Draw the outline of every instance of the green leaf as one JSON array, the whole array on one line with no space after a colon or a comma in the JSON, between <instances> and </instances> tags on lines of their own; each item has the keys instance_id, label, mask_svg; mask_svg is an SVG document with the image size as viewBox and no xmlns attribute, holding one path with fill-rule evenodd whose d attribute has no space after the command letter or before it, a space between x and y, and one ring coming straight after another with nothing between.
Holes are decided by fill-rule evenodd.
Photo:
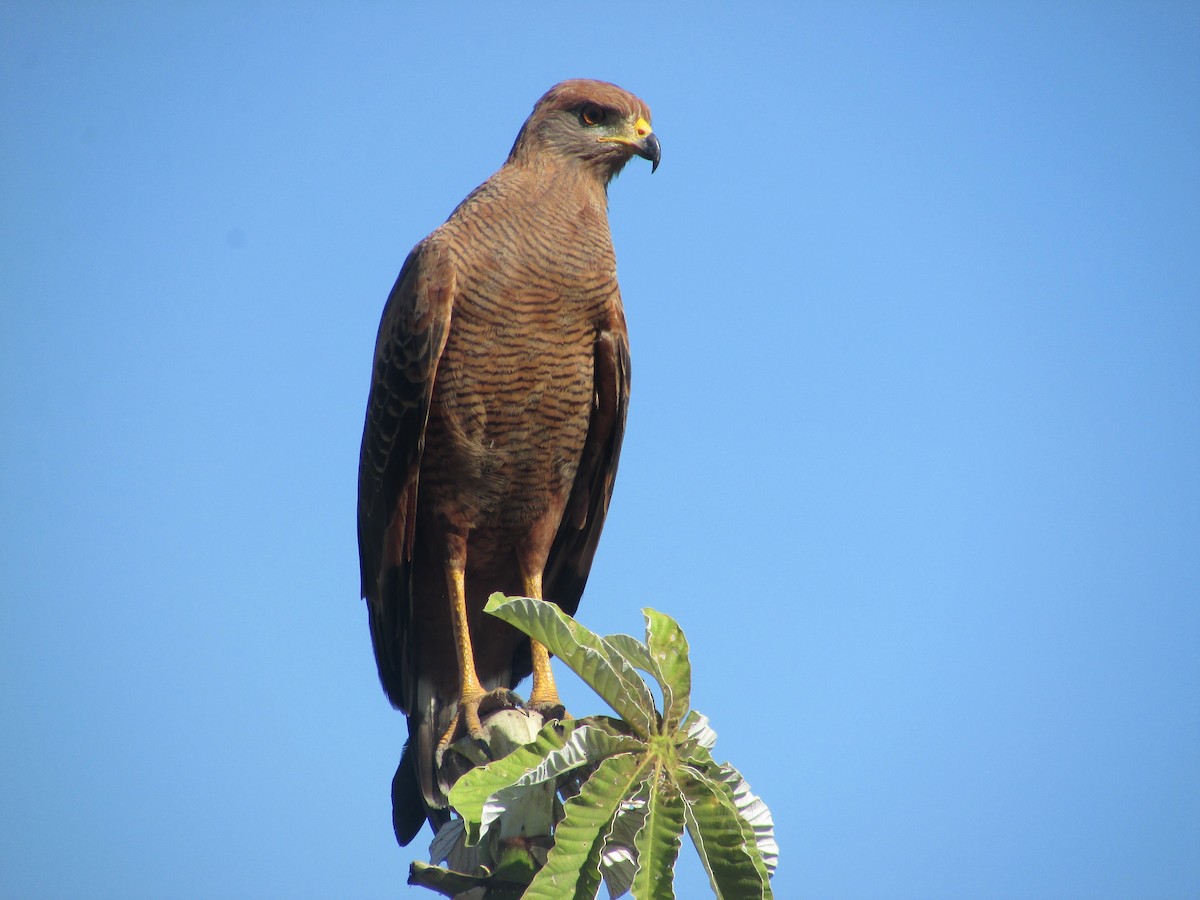
<instances>
[{"instance_id":1,"label":"green leaf","mask_svg":"<svg viewBox=\"0 0 1200 900\"><path fill-rule=\"evenodd\" d=\"M697 745L709 751L715 745L717 736L714 729L710 726L708 717L693 710L682 723L682 728Z\"/></svg>"},{"instance_id":2,"label":"green leaf","mask_svg":"<svg viewBox=\"0 0 1200 900\"><path fill-rule=\"evenodd\" d=\"M486 833L492 822L510 806L520 802L522 795L541 783L556 782L560 776L583 766L596 763L620 753L641 751L645 749L645 743L636 738L612 735L594 726L579 725L571 733L562 747L547 754L538 765L531 769L510 785L495 792L484 805L481 820L481 834Z\"/></svg>"},{"instance_id":3,"label":"green leaf","mask_svg":"<svg viewBox=\"0 0 1200 900\"><path fill-rule=\"evenodd\" d=\"M603 640L608 647L625 658L629 664L653 677L659 686L664 698L664 710L672 705L672 688L644 643L629 635L623 634L606 635Z\"/></svg>"},{"instance_id":4,"label":"green leaf","mask_svg":"<svg viewBox=\"0 0 1200 900\"><path fill-rule=\"evenodd\" d=\"M427 887L449 897L472 888L486 884L487 876L455 872L430 865L419 860L415 860L410 867L409 884Z\"/></svg>"},{"instance_id":5,"label":"green leaf","mask_svg":"<svg viewBox=\"0 0 1200 900\"><path fill-rule=\"evenodd\" d=\"M669 616L646 607L642 610L646 625L646 645L656 665L656 675L663 688L664 698L664 729L669 733L675 731L687 713L690 705L691 673L688 642L677 623Z\"/></svg>"},{"instance_id":6,"label":"green leaf","mask_svg":"<svg viewBox=\"0 0 1200 900\"><path fill-rule=\"evenodd\" d=\"M463 819L456 817L445 823L439 828L429 847L430 859L432 863L439 864L446 863L459 845L463 840L465 825ZM448 868L454 868L453 864Z\"/></svg>"},{"instance_id":7,"label":"green leaf","mask_svg":"<svg viewBox=\"0 0 1200 900\"><path fill-rule=\"evenodd\" d=\"M678 855L684 826L684 801L677 784L656 772L650 779L651 788L648 798L645 822L636 839L638 866L632 890L636 900L674 900L673 871Z\"/></svg>"},{"instance_id":8,"label":"green leaf","mask_svg":"<svg viewBox=\"0 0 1200 900\"><path fill-rule=\"evenodd\" d=\"M773 875L777 867L779 849L775 839L773 821L770 811L764 802L751 792L749 784L737 769L727 763L719 766L719 777L729 788L736 808L740 816L750 827L768 873Z\"/></svg>"},{"instance_id":9,"label":"green leaf","mask_svg":"<svg viewBox=\"0 0 1200 900\"><path fill-rule=\"evenodd\" d=\"M488 897L497 900L521 900L523 884L507 882L497 879L491 874L468 874L435 867L420 861L415 861L411 864L408 884L415 886L422 886L448 897L455 897L474 888L485 888Z\"/></svg>"},{"instance_id":10,"label":"green leaf","mask_svg":"<svg viewBox=\"0 0 1200 900\"><path fill-rule=\"evenodd\" d=\"M583 786L579 794L567 801L564 807L565 816L556 829L554 847L550 852L545 865L536 876L525 893L526 900L562 900L566 898L594 898L600 883L599 861L605 837L621 802L636 793L644 772L643 762L636 754L623 754L605 759Z\"/></svg>"},{"instance_id":11,"label":"green leaf","mask_svg":"<svg viewBox=\"0 0 1200 900\"><path fill-rule=\"evenodd\" d=\"M584 765L597 763L609 757L624 753L645 751L646 743L639 738L612 733L583 720L566 720L573 725L561 747L548 753L536 767L530 770L516 782L514 786L556 779L563 774Z\"/></svg>"},{"instance_id":12,"label":"green leaf","mask_svg":"<svg viewBox=\"0 0 1200 900\"><path fill-rule=\"evenodd\" d=\"M686 804L686 825L710 878L710 882L718 897L745 900L773 897L766 868L750 826L739 815L728 785L689 766L681 766L678 773Z\"/></svg>"},{"instance_id":13,"label":"green leaf","mask_svg":"<svg viewBox=\"0 0 1200 900\"><path fill-rule=\"evenodd\" d=\"M507 598L497 592L489 598L485 611L500 618L542 643L596 691L639 735L648 736L657 731L657 713L651 693L632 665L604 643L601 638L565 614L553 603L520 597Z\"/></svg>"},{"instance_id":14,"label":"green leaf","mask_svg":"<svg viewBox=\"0 0 1200 900\"><path fill-rule=\"evenodd\" d=\"M618 897L628 892L633 884L637 869L636 838L643 827L647 816L647 800L650 788L648 783L644 782L637 794L632 798L622 802L615 816L605 840L600 862L602 875L610 897Z\"/></svg>"},{"instance_id":15,"label":"green leaf","mask_svg":"<svg viewBox=\"0 0 1200 900\"><path fill-rule=\"evenodd\" d=\"M692 710L682 724L677 736L679 757L686 763L703 772L714 775L718 774L719 767L713 758L710 751L716 740L716 732L709 726L707 717Z\"/></svg>"},{"instance_id":16,"label":"green leaf","mask_svg":"<svg viewBox=\"0 0 1200 900\"><path fill-rule=\"evenodd\" d=\"M465 820L468 833L468 844L475 844L480 839L484 805L493 794L515 783L532 770L536 769L549 754L565 745L566 739L575 726L572 720L561 723L553 722L544 725L534 742L521 747L499 760L470 770L455 783L448 797L450 804Z\"/></svg>"}]
</instances>

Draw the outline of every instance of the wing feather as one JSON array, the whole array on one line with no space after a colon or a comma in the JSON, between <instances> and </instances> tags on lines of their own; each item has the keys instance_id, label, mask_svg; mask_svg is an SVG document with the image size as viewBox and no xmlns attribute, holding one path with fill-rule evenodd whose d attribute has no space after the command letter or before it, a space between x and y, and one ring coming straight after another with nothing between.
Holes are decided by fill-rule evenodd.
<instances>
[{"instance_id":1,"label":"wing feather","mask_svg":"<svg viewBox=\"0 0 1200 900\"><path fill-rule=\"evenodd\" d=\"M625 426L630 392L630 358L627 332L618 312L618 320L610 330L601 333L595 347L595 400L582 457L565 514L551 550L544 578L546 597L553 600L567 613L573 615L578 607L597 547L612 493Z\"/></svg>"},{"instance_id":2,"label":"wing feather","mask_svg":"<svg viewBox=\"0 0 1200 900\"><path fill-rule=\"evenodd\" d=\"M411 708L414 674L409 671L408 625L412 600L411 565L419 471L435 376L449 330L455 286L454 270L448 253L432 236L416 246L406 259L387 301L378 332L360 456L358 492L358 533L362 596L367 600L371 633L380 680L392 704L407 712Z\"/></svg>"}]
</instances>

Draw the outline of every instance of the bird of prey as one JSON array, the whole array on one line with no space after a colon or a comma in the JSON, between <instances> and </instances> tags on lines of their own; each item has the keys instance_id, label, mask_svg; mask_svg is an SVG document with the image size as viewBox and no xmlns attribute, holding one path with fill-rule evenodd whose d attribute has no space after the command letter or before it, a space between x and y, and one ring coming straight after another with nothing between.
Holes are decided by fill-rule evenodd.
<instances>
[{"instance_id":1,"label":"bird of prey","mask_svg":"<svg viewBox=\"0 0 1200 900\"><path fill-rule=\"evenodd\" d=\"M609 505L625 423L630 381L629 348L607 215L607 185L635 154L658 166L660 147L646 103L614 84L572 79L552 87L535 105L503 165L408 255L385 306L377 337L359 467L358 522L361 580L380 680L391 703L408 715L409 739L393 782L393 817L398 842L407 845L428 819L435 831L448 817L444 785L438 776L440 752L464 733L481 736L480 710L511 702L511 688L533 671L529 706L549 715L562 714L546 648L481 610L492 592L544 598L575 614Z\"/></svg>"}]
</instances>

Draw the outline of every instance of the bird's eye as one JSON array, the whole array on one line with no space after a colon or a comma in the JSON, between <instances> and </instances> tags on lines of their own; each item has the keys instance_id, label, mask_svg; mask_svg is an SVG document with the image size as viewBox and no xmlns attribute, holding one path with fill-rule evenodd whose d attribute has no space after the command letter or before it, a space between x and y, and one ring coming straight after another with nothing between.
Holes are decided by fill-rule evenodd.
<instances>
[{"instance_id":1,"label":"bird's eye","mask_svg":"<svg viewBox=\"0 0 1200 900\"><path fill-rule=\"evenodd\" d=\"M605 117L605 113L603 109L595 105L590 104L583 107L580 113L581 120L585 126L594 126L602 123Z\"/></svg>"}]
</instances>

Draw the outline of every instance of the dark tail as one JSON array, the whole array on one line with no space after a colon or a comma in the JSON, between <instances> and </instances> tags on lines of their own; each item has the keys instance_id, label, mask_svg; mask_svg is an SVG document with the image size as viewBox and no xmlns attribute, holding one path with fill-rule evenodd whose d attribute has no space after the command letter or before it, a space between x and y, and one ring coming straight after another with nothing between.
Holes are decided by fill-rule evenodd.
<instances>
[{"instance_id":1,"label":"dark tail","mask_svg":"<svg viewBox=\"0 0 1200 900\"><path fill-rule=\"evenodd\" d=\"M447 703L440 697L436 685L418 675L413 705L408 717L409 740L406 744L392 784L393 822L397 839L402 846L408 845L427 820L434 833L450 818L445 785L439 777L436 750L439 739L450 727L457 706L453 700Z\"/></svg>"},{"instance_id":2,"label":"dark tail","mask_svg":"<svg viewBox=\"0 0 1200 900\"><path fill-rule=\"evenodd\" d=\"M392 782L392 811L395 836L400 846L407 846L421 830L428 820L434 834L450 818L449 809L430 807L425 800L420 786L411 741L406 745Z\"/></svg>"},{"instance_id":3,"label":"dark tail","mask_svg":"<svg viewBox=\"0 0 1200 900\"><path fill-rule=\"evenodd\" d=\"M392 783L393 823L396 836L401 846L407 846L428 820L434 834L451 817L446 795L454 781L470 767L470 763L453 752L447 754L440 769L437 760L437 743L450 727L457 708L456 700L441 697L436 684L418 676L413 707L408 716L409 737ZM506 671L491 674L484 681L485 690L509 686L511 675Z\"/></svg>"}]
</instances>

